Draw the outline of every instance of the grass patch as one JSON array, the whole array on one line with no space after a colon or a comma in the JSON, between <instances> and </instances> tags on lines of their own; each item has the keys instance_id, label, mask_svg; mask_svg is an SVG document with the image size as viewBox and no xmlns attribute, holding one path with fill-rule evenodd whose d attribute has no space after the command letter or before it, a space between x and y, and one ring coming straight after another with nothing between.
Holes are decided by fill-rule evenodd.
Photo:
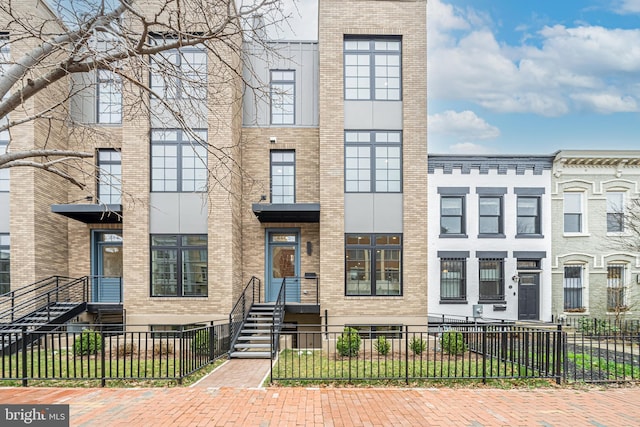
<instances>
[{"instance_id":1,"label":"grass patch","mask_svg":"<svg viewBox=\"0 0 640 427\"><path fill-rule=\"evenodd\" d=\"M585 354L568 353L567 358L575 363L577 372L578 371L592 372L606 374L609 380L635 379L636 380L640 379L640 367L631 365L627 363L619 363L599 357L595 357Z\"/></svg>"}]
</instances>

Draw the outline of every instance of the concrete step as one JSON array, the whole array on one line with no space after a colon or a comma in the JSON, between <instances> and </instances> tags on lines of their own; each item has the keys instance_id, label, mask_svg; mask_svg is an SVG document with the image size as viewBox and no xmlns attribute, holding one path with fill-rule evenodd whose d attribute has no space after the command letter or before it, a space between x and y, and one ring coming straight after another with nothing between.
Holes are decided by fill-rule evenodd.
<instances>
[{"instance_id":1,"label":"concrete step","mask_svg":"<svg viewBox=\"0 0 640 427\"><path fill-rule=\"evenodd\" d=\"M245 336L241 335L236 339L239 341L268 341L270 340L270 336L263 336L247 335Z\"/></svg>"},{"instance_id":2,"label":"concrete step","mask_svg":"<svg viewBox=\"0 0 640 427\"><path fill-rule=\"evenodd\" d=\"M272 358L270 352L248 351L236 351L230 353L230 358L243 358L250 359L248 358L263 359L268 359Z\"/></svg>"},{"instance_id":3,"label":"concrete step","mask_svg":"<svg viewBox=\"0 0 640 427\"><path fill-rule=\"evenodd\" d=\"M270 329L242 329L240 332L241 336L244 335L244 336L249 335L261 335L263 334L270 335Z\"/></svg>"},{"instance_id":4,"label":"concrete step","mask_svg":"<svg viewBox=\"0 0 640 427\"><path fill-rule=\"evenodd\" d=\"M234 348L237 349L261 349L270 348L272 344L268 343L259 343L257 344L242 343L238 344L235 344Z\"/></svg>"}]
</instances>

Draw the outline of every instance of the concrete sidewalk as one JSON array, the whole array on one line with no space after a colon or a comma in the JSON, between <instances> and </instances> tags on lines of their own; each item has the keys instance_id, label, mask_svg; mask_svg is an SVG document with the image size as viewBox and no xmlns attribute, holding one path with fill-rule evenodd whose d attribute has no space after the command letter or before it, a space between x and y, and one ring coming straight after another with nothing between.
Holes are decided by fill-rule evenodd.
<instances>
[{"instance_id":1,"label":"concrete sidewalk","mask_svg":"<svg viewBox=\"0 0 640 427\"><path fill-rule=\"evenodd\" d=\"M18 388L0 388L0 402L4 404L22 403L39 404L70 404L71 426L331 426L559 426L601 426L599 427L640 426L640 388L574 390L570 389L505 390L482 389L316 388L269 388L263 389L191 387L187 388L115 389Z\"/></svg>"}]
</instances>

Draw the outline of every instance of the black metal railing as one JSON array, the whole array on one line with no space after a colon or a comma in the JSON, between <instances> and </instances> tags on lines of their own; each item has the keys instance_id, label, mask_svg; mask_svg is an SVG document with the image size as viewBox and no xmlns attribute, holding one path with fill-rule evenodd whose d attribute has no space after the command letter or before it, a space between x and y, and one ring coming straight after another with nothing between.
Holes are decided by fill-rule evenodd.
<instances>
[{"instance_id":1,"label":"black metal railing","mask_svg":"<svg viewBox=\"0 0 640 427\"><path fill-rule=\"evenodd\" d=\"M479 325L471 327L458 327L452 324L449 329L431 333L424 326L406 327L402 330L363 337L355 330L329 327L333 332L318 331L302 332L282 331L281 336L290 338L280 340L282 347L272 364L271 375L272 381L362 382L383 380L408 383L425 380L477 380L527 378L543 378L560 382L562 378L563 332L559 329L515 328L503 325Z\"/></svg>"},{"instance_id":2,"label":"black metal railing","mask_svg":"<svg viewBox=\"0 0 640 427\"><path fill-rule=\"evenodd\" d=\"M89 301L90 293L88 277L74 278L59 276L52 276L0 296L0 324L9 324L35 311L51 307L52 304L58 302L76 302L80 303Z\"/></svg>"},{"instance_id":3,"label":"black metal railing","mask_svg":"<svg viewBox=\"0 0 640 427\"><path fill-rule=\"evenodd\" d=\"M181 327L174 331L140 331L141 327L131 326L117 330L110 329L108 333L99 331L100 325L90 326L82 332L68 330L64 327L56 331L35 332L23 327L21 331L0 332L0 340L14 340L22 343L21 348L16 354L0 357L0 385L19 385L26 386L35 381L97 381L104 387L107 381L147 381L170 380L182 383L183 379L202 369L214 361L228 354L230 346L230 324L211 324L205 326L188 329Z\"/></svg>"},{"instance_id":4,"label":"black metal railing","mask_svg":"<svg viewBox=\"0 0 640 427\"><path fill-rule=\"evenodd\" d=\"M273 319L271 330L271 335L270 339L271 345L271 358L273 359L279 350L280 333L281 333L283 323L285 314L285 308L287 292L287 278L284 278L280 287L277 298L274 304Z\"/></svg>"},{"instance_id":5,"label":"black metal railing","mask_svg":"<svg viewBox=\"0 0 640 427\"><path fill-rule=\"evenodd\" d=\"M243 291L234 305L229 315L229 322L231 330L231 347L232 349L241 331L242 326L245 321L250 310L253 304L261 301L261 282L259 278L252 276L245 287Z\"/></svg>"}]
</instances>

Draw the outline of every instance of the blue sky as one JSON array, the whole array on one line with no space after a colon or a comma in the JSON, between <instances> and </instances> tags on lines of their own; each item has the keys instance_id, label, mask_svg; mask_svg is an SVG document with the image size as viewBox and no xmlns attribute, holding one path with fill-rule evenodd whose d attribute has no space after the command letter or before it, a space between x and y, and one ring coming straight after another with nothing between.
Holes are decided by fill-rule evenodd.
<instances>
[{"instance_id":1,"label":"blue sky","mask_svg":"<svg viewBox=\"0 0 640 427\"><path fill-rule=\"evenodd\" d=\"M428 65L429 151L433 153L463 153L548 154L560 149L640 149L640 0L428 0ZM316 28L309 24L309 17L317 17L316 0L300 0L292 15L303 17L301 25L294 18L292 26L298 39L315 39Z\"/></svg>"}]
</instances>

